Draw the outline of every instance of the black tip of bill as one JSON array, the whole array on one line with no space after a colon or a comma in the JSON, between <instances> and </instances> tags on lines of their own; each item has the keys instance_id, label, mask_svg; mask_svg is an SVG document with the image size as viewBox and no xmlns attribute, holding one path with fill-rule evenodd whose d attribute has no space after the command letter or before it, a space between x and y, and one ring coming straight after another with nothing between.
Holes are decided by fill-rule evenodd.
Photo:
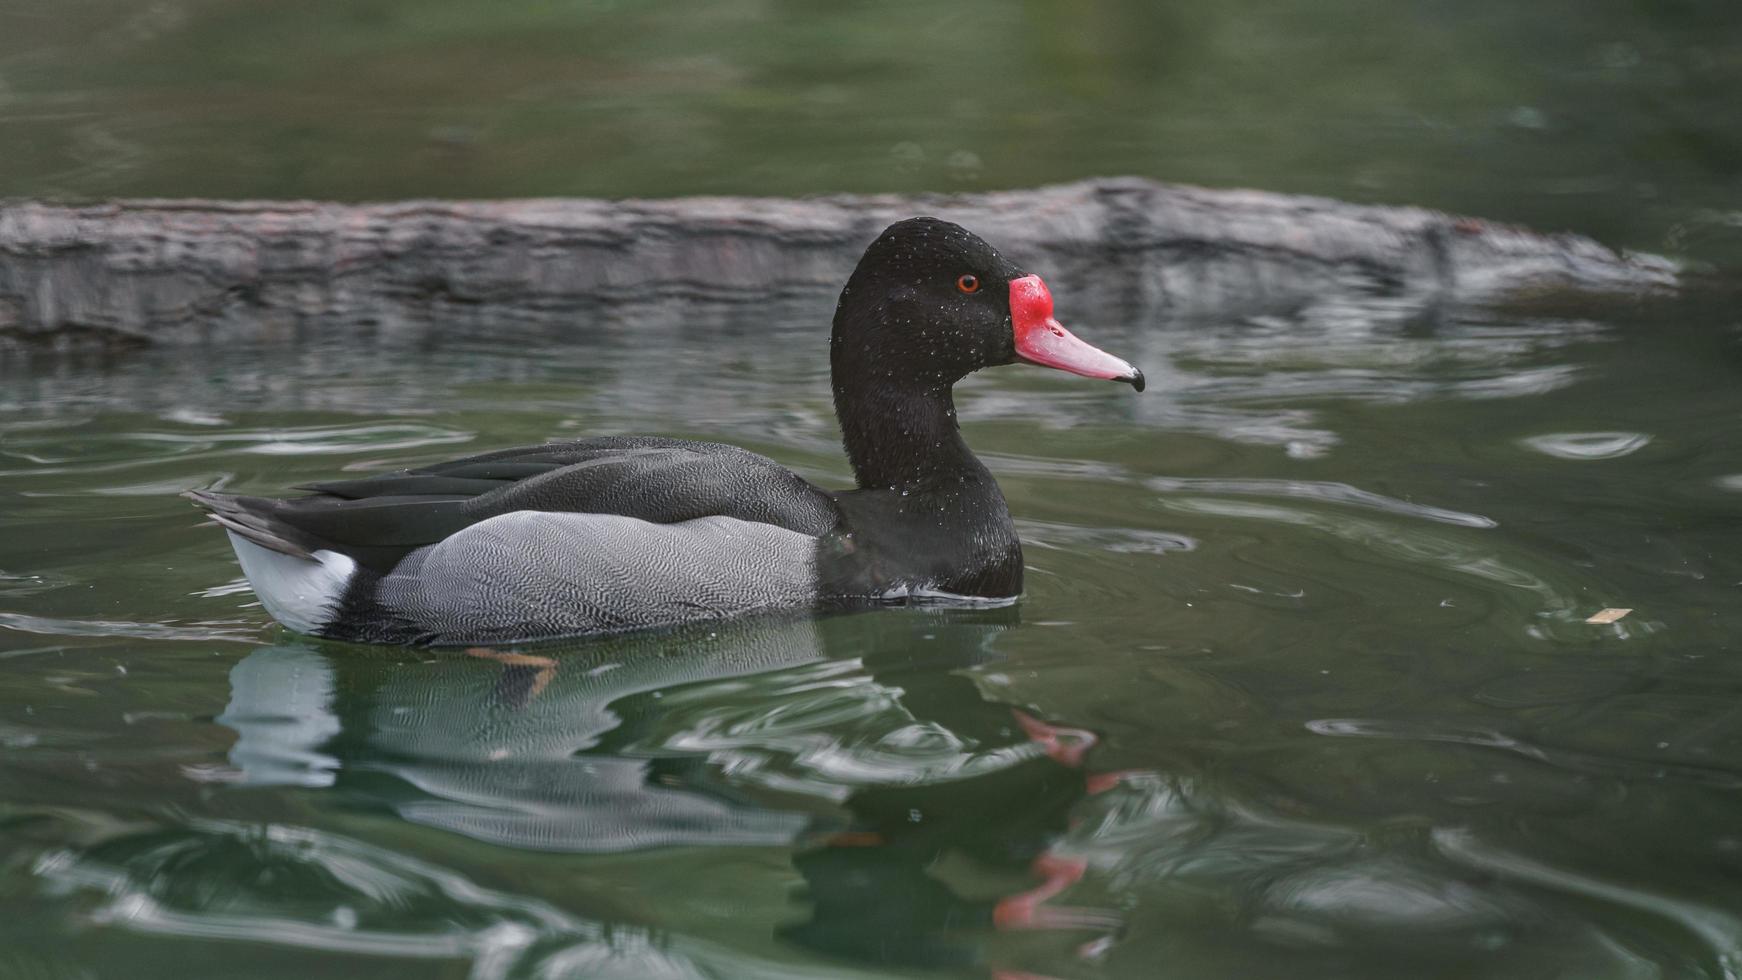
<instances>
[{"instance_id":1,"label":"black tip of bill","mask_svg":"<svg viewBox=\"0 0 1742 980\"><path fill-rule=\"evenodd\" d=\"M1115 379L1130 384L1136 392L1141 392L1145 390L1146 384L1144 375L1140 369L1133 368L1132 373L1128 376Z\"/></svg>"}]
</instances>

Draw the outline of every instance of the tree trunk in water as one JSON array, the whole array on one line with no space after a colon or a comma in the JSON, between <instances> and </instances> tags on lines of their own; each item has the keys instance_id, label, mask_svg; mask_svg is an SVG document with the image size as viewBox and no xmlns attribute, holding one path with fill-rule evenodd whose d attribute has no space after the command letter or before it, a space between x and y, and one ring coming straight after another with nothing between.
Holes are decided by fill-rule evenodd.
<instances>
[{"instance_id":1,"label":"tree trunk in water","mask_svg":"<svg viewBox=\"0 0 1742 980\"><path fill-rule=\"evenodd\" d=\"M291 202L127 201L79 207L15 201L0 206L0 347L66 347L294 338L316 331L417 337L421 332L552 327L601 311L628 324L705 313L714 317L828 316L835 296L864 247L891 221L927 212L963 223L1047 283L1074 320L1117 318L1143 320L1288 312L1333 302L1368 301L1418 307L1495 299L1531 290L1630 290L1674 288L1678 269L1660 257L1619 254L1580 236L1543 234L1415 209L1360 206L1317 198L1172 186L1134 179L1108 179L1040 189L965 196L852 196L803 200L698 198L659 201L533 200L346 205Z\"/></svg>"}]
</instances>

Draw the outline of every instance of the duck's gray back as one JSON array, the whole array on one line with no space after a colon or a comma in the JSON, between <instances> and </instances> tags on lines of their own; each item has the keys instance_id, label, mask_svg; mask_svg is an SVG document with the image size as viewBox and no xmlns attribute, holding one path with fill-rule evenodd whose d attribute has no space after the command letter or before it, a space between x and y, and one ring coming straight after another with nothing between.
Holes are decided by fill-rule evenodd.
<instances>
[{"instance_id":1,"label":"duck's gray back","mask_svg":"<svg viewBox=\"0 0 1742 980\"><path fill-rule=\"evenodd\" d=\"M385 613L419 626L427 643L504 643L518 640L648 628L734 616L755 611L808 605L817 601L816 537L767 524L724 517L705 517L668 525L615 515L519 511L485 520L410 555L378 583L375 600Z\"/></svg>"}]
</instances>

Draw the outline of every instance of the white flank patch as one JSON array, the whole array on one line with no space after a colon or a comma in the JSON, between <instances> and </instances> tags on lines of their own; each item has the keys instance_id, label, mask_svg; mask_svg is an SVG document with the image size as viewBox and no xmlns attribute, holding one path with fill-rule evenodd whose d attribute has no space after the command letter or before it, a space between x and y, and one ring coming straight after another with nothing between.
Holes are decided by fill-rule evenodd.
<instances>
[{"instance_id":1,"label":"white flank patch","mask_svg":"<svg viewBox=\"0 0 1742 980\"><path fill-rule=\"evenodd\" d=\"M245 576L266 610L282 624L299 633L313 633L329 622L336 604L356 570L356 563L348 556L328 550L314 551L314 560L297 558L264 548L230 531L229 537Z\"/></svg>"}]
</instances>

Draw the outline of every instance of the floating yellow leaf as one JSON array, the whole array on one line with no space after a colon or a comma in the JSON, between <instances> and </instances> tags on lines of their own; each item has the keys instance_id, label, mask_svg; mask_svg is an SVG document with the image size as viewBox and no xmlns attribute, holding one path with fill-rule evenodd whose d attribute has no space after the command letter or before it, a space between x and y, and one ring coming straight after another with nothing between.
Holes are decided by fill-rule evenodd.
<instances>
[{"instance_id":1,"label":"floating yellow leaf","mask_svg":"<svg viewBox=\"0 0 1742 980\"><path fill-rule=\"evenodd\" d=\"M1605 608L1584 620L1586 624L1604 625L1616 622L1623 618L1634 610L1628 608Z\"/></svg>"}]
</instances>

